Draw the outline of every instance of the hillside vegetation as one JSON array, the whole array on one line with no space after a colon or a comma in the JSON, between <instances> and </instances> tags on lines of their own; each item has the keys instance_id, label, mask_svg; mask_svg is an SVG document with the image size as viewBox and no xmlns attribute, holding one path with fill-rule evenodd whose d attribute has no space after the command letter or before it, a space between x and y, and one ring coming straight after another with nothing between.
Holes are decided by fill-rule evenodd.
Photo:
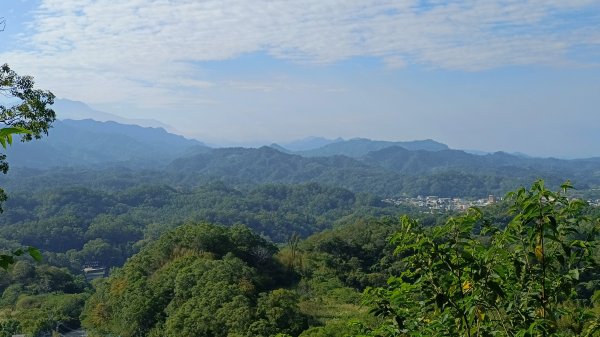
<instances>
[{"instance_id":1,"label":"hillside vegetation","mask_svg":"<svg viewBox=\"0 0 600 337\"><path fill-rule=\"evenodd\" d=\"M600 158L569 160L524 157L500 152L483 155L477 155L450 149L445 145L431 140L408 142L392 142L357 139L334 142L312 150L293 152L277 146L256 148L210 148L199 142L171 134L160 128L146 128L112 122L78 121L65 120L56 123L52 133L44 140L29 144L18 144L8 152L13 169L9 177L0 177L0 184L12 190L74 185L88 187L119 188L137 186L140 180L182 188L196 187L214 181L221 181L233 186L246 188L267 183L299 184L313 182L386 197L429 195L448 197L486 197L490 194L500 195L542 177L549 186L557 187L568 178L584 196L600 200Z\"/></svg>"}]
</instances>

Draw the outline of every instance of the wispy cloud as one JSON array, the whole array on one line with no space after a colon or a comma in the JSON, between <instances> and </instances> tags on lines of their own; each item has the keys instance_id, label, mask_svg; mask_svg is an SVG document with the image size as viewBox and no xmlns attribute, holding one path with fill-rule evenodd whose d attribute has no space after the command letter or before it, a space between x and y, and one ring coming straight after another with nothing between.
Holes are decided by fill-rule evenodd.
<instances>
[{"instance_id":1,"label":"wispy cloud","mask_svg":"<svg viewBox=\"0 0 600 337\"><path fill-rule=\"evenodd\" d=\"M138 97L146 100L167 95L177 97L189 90L203 90L215 86L211 81L205 81L197 62L232 59L248 53L263 52L276 58L311 64L326 64L359 56L380 58L391 68L401 68L412 63L434 68L474 71L510 65L564 65L575 62L566 55L576 46L598 46L600 39L600 7L595 0L492 0L488 1L346 0L306 0L284 1L258 0L134 0L124 1L102 0L42 0L31 24L31 32L23 41L23 49L0 54L0 58L35 75L62 94L94 102L116 101ZM248 85L240 82L233 86L239 89L270 91L269 84Z\"/></svg>"},{"instance_id":2,"label":"wispy cloud","mask_svg":"<svg viewBox=\"0 0 600 337\"><path fill-rule=\"evenodd\" d=\"M254 82L231 81L228 81L224 84L232 88L242 90L252 91L267 92L271 92L277 88L277 86L273 84Z\"/></svg>"}]
</instances>

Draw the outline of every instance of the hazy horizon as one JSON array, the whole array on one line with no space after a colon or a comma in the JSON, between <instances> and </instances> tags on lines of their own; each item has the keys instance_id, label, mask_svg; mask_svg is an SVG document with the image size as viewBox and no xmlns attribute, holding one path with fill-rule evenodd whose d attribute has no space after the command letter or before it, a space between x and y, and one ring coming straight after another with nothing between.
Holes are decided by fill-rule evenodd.
<instances>
[{"instance_id":1,"label":"hazy horizon","mask_svg":"<svg viewBox=\"0 0 600 337\"><path fill-rule=\"evenodd\" d=\"M206 146L215 147L252 147L257 148L263 146L270 146L276 144L290 151L302 151L302 149L294 149L294 145L290 147L289 145L295 143L305 143L312 140L323 140L327 143L332 143L338 141L346 141L356 139L367 139L375 141L403 142L431 140L448 145L450 149L459 150L475 154L490 154L496 152L504 152L516 155L522 155L534 157L553 157L561 159L579 159L591 157L561 156L536 156L529 153L518 151L511 151L499 148L487 151L476 148L462 148L454 147L437 139L429 138L411 139L391 138L385 139L364 137L360 136L345 137L337 136L327 137L320 135L309 134L296 138L268 139L241 140L201 138L185 134L170 125L166 124L159 120L153 119L130 119L105 111L100 111L83 102L70 100L63 98L57 98L56 103L57 117L61 120L66 120L71 119L76 120L91 119L102 122L107 120L114 121L118 123L138 125L144 127L157 127L165 129L168 132L203 142ZM65 115L61 109L66 104L73 106L83 104L87 107L76 113L72 108L68 109ZM321 146L312 146L304 149L315 149Z\"/></svg>"},{"instance_id":2,"label":"hazy horizon","mask_svg":"<svg viewBox=\"0 0 600 337\"><path fill-rule=\"evenodd\" d=\"M6 21L6 30L0 33L0 64L5 62L20 73L34 76L39 86L61 97L83 102L95 109L131 119L153 119L173 127L183 135L213 144L240 144L283 143L311 136L397 140L433 139L454 148L484 151L522 152L532 156L574 158L600 156L600 116L597 112L600 100L600 3L588 0L566 1L385 1L348 2L305 0L294 2L246 1L136 0L118 4L107 0L21 0L3 4L0 14Z\"/></svg>"}]
</instances>

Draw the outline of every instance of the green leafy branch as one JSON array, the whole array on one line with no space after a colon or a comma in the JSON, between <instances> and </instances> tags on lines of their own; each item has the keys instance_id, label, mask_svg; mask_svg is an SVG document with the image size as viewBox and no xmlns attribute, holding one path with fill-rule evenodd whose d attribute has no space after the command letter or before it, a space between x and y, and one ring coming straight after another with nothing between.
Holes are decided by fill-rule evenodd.
<instances>
[{"instance_id":1,"label":"green leafy branch","mask_svg":"<svg viewBox=\"0 0 600 337\"><path fill-rule=\"evenodd\" d=\"M13 135L18 134L33 134L33 132L21 127L8 127L0 129L0 145L5 149L6 149L8 145L12 145L13 139Z\"/></svg>"},{"instance_id":2,"label":"green leafy branch","mask_svg":"<svg viewBox=\"0 0 600 337\"><path fill-rule=\"evenodd\" d=\"M596 331L600 317L590 305L591 301L577 292L581 276L598 269L592 257L598 235L596 225L589 231L591 220L581 214L586 204L580 200L567 197L572 185L567 181L558 192L548 190L540 179L528 189L522 188L508 194L507 198L512 204L509 211L514 218L507 224L493 224L485 220L480 209L471 209L463 214L449 219L444 225L426 228L419 225L417 221L406 217L401 218L401 229L391 240L397 247L395 253L401 260L403 272L389 279L387 287L366 289L367 304L373 308L371 312L385 320L384 324L373 328L367 336L559 336L590 335L589 331Z\"/></svg>"}]
</instances>

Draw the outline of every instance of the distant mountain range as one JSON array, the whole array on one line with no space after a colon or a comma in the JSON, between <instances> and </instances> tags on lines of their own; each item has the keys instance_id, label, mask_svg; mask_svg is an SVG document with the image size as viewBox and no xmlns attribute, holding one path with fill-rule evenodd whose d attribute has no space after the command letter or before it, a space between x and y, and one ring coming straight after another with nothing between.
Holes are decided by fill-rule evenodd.
<instances>
[{"instance_id":1,"label":"distant mountain range","mask_svg":"<svg viewBox=\"0 0 600 337\"><path fill-rule=\"evenodd\" d=\"M6 151L7 159L11 166L19 166L36 168L65 167L94 167L118 164L133 167L160 167L164 166L174 159L185 154L201 152L208 149L203 143L169 133L163 129L121 124L112 121L102 122L87 119L83 120L61 120L54 122L49 134L40 140L23 143L16 141Z\"/></svg>"},{"instance_id":2,"label":"distant mountain range","mask_svg":"<svg viewBox=\"0 0 600 337\"><path fill-rule=\"evenodd\" d=\"M345 141L341 138L333 139L329 139L322 137L308 137L290 142L279 144L273 144L276 146L280 146L280 147L292 152L305 151L311 150L323 147L330 144Z\"/></svg>"},{"instance_id":3,"label":"distant mountain range","mask_svg":"<svg viewBox=\"0 0 600 337\"><path fill-rule=\"evenodd\" d=\"M308 150L295 152L301 155L309 157L343 155L354 158L359 158L366 155L370 152L396 146L411 150L440 151L449 149L447 145L428 139L429 140L406 141L402 142L378 141L362 138L355 138L350 140L333 142L320 147Z\"/></svg>"},{"instance_id":4,"label":"distant mountain range","mask_svg":"<svg viewBox=\"0 0 600 337\"><path fill-rule=\"evenodd\" d=\"M398 146L392 146L376 151L372 151L361 157L355 158L341 155L309 157L283 152L271 147L262 147L257 149L239 148L215 149L175 160L166 168L170 175L180 177L174 180L186 185L205 179L218 179L237 184L288 183L315 182L348 188L354 191L370 192L382 195L397 195L484 196L490 193L500 195L521 185L526 185L539 178L545 178L550 185L556 186L571 178L579 189L588 189L600 185L600 158L573 160L527 158L501 152L485 155L476 155L457 150L448 149L436 151L416 150L412 151Z\"/></svg>"},{"instance_id":5,"label":"distant mountain range","mask_svg":"<svg viewBox=\"0 0 600 337\"><path fill-rule=\"evenodd\" d=\"M52 108L56 112L58 120L65 120L69 119L74 120L82 120L89 119L102 122L110 121L128 125L137 125L145 127L162 128L170 132L175 132L174 128L157 120L149 119L132 119L126 118L110 113L96 110L84 103L79 101L74 101L66 99L56 99Z\"/></svg>"},{"instance_id":6,"label":"distant mountain range","mask_svg":"<svg viewBox=\"0 0 600 337\"><path fill-rule=\"evenodd\" d=\"M369 192L384 196L411 195L468 196L485 196L490 193L501 194L520 185L526 185L542 177L555 186L571 178L579 189L586 190L597 189L600 185L600 158L565 160L550 158L536 158L499 152L488 154L474 154L459 150L449 149L447 145L431 140L401 142L377 141L361 138L346 140L314 137L290 143L257 148L210 148L201 142L167 132L164 128L146 127L109 121L102 122L89 119L74 120L66 119L55 122L47 137L27 143L16 142L6 151L8 163L14 168L20 167L40 169L63 167L78 169L91 169L127 168L129 173L145 171L149 180L183 187L196 186L202 182L220 180L239 186L269 183L295 183L314 182L347 188L357 192ZM109 115L101 115L88 111L96 117L113 118ZM110 174L119 174L117 169Z\"/></svg>"}]
</instances>

